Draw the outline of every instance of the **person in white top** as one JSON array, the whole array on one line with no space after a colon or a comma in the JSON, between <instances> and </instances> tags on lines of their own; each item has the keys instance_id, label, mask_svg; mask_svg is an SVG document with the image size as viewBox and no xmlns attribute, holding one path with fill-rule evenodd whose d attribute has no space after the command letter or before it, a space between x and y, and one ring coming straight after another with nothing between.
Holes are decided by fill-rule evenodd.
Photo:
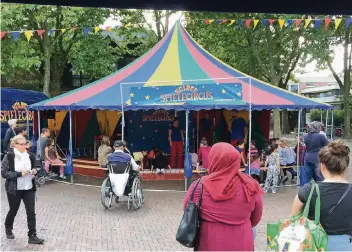
<instances>
[{"instance_id":1,"label":"person in white top","mask_svg":"<svg viewBox=\"0 0 352 252\"><path fill-rule=\"evenodd\" d=\"M7 239L15 239L14 235L12 232L14 221L22 200L24 203L27 215L28 233L28 243L33 244L43 244L44 240L37 237L36 232L36 216L35 212L36 186L34 181L34 177L37 172L35 168L35 155L26 151L27 141L22 135L17 135L11 139L11 146L14 150L8 152L2 161L1 166L1 176L6 179L5 188L9 205L9 210L5 220L5 232Z\"/></svg>"},{"instance_id":2,"label":"person in white top","mask_svg":"<svg viewBox=\"0 0 352 252\"><path fill-rule=\"evenodd\" d=\"M119 156L119 157L123 163L123 161L131 162L132 169L135 171L139 171L140 170L140 166L136 163L133 157L129 154L124 152L125 146L124 142L119 140L118 140L114 142L114 153L110 154L109 153L108 160L109 161L114 157ZM128 159L130 160L127 160Z\"/></svg>"}]
</instances>

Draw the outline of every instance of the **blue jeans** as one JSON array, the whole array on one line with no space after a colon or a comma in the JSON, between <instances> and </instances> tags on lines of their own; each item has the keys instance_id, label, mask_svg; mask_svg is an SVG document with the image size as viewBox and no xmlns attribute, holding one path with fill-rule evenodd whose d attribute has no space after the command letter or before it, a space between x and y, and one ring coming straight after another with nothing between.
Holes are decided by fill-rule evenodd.
<instances>
[{"instance_id":1,"label":"blue jeans","mask_svg":"<svg viewBox=\"0 0 352 252\"><path fill-rule=\"evenodd\" d=\"M323 181L324 179L319 168L317 163L306 162L305 160L303 169L301 169L301 181L300 185L302 186L310 182L312 179L313 178L316 182Z\"/></svg>"},{"instance_id":2,"label":"blue jeans","mask_svg":"<svg viewBox=\"0 0 352 252\"><path fill-rule=\"evenodd\" d=\"M352 240L351 242L352 237L348 235L328 235L328 251L352 251Z\"/></svg>"}]
</instances>

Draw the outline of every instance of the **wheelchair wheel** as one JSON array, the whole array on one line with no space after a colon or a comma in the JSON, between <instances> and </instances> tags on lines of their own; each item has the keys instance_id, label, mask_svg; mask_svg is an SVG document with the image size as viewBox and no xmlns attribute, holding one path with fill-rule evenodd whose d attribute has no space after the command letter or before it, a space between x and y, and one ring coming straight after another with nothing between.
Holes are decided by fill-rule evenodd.
<instances>
[{"instance_id":1,"label":"wheelchair wheel","mask_svg":"<svg viewBox=\"0 0 352 252\"><path fill-rule=\"evenodd\" d=\"M133 182L131 195L131 199L134 209L136 210L140 208L144 202L144 195L142 187L140 178L136 177Z\"/></svg>"},{"instance_id":2,"label":"wheelchair wheel","mask_svg":"<svg viewBox=\"0 0 352 252\"><path fill-rule=\"evenodd\" d=\"M103 183L101 187L101 202L103 206L107 209L109 209L111 207L112 197L113 199L113 194L111 186L110 180L111 179L107 178L103 181Z\"/></svg>"},{"instance_id":3,"label":"wheelchair wheel","mask_svg":"<svg viewBox=\"0 0 352 252\"><path fill-rule=\"evenodd\" d=\"M37 180L37 183L41 186L45 184L46 180L45 181L45 177L41 176L43 177L39 177Z\"/></svg>"}]
</instances>

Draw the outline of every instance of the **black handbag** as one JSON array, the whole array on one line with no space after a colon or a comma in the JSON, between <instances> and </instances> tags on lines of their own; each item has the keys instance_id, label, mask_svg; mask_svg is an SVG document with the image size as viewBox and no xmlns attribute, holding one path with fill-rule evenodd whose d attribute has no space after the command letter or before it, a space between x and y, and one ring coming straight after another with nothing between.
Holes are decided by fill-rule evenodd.
<instances>
[{"instance_id":1,"label":"black handbag","mask_svg":"<svg viewBox=\"0 0 352 252\"><path fill-rule=\"evenodd\" d=\"M184 246L190 248L194 248L198 241L199 236L200 220L200 208L202 199L203 189L203 185L201 184L201 188L200 197L197 205L193 200L194 194L201 180L199 178L193 190L180 223L178 229L176 236L176 240Z\"/></svg>"}]
</instances>

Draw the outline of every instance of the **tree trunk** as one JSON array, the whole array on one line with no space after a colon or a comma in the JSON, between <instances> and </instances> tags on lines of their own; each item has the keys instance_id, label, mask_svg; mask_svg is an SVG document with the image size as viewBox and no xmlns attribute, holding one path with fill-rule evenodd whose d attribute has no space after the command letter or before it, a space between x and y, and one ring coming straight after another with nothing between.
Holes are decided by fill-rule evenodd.
<instances>
[{"instance_id":1,"label":"tree trunk","mask_svg":"<svg viewBox=\"0 0 352 252\"><path fill-rule=\"evenodd\" d=\"M289 119L288 112L287 110L283 110L282 113L282 133L285 134L290 134L290 128Z\"/></svg>"},{"instance_id":2,"label":"tree trunk","mask_svg":"<svg viewBox=\"0 0 352 252\"><path fill-rule=\"evenodd\" d=\"M45 38L43 42L44 46L44 78L43 93L49 97L50 97L50 76L51 72L50 65L50 54L47 41L46 42L47 38Z\"/></svg>"},{"instance_id":3,"label":"tree trunk","mask_svg":"<svg viewBox=\"0 0 352 252\"><path fill-rule=\"evenodd\" d=\"M273 137L276 138L280 138L281 136L281 128L280 111L278 110L273 110L273 118L274 122Z\"/></svg>"},{"instance_id":4,"label":"tree trunk","mask_svg":"<svg viewBox=\"0 0 352 252\"><path fill-rule=\"evenodd\" d=\"M345 137L347 138L351 138L351 117L350 98L351 78L350 65L349 67L350 62L349 55L349 43L351 43L348 30L346 30L345 33L344 55L344 81L343 90L344 112L344 129Z\"/></svg>"}]
</instances>

